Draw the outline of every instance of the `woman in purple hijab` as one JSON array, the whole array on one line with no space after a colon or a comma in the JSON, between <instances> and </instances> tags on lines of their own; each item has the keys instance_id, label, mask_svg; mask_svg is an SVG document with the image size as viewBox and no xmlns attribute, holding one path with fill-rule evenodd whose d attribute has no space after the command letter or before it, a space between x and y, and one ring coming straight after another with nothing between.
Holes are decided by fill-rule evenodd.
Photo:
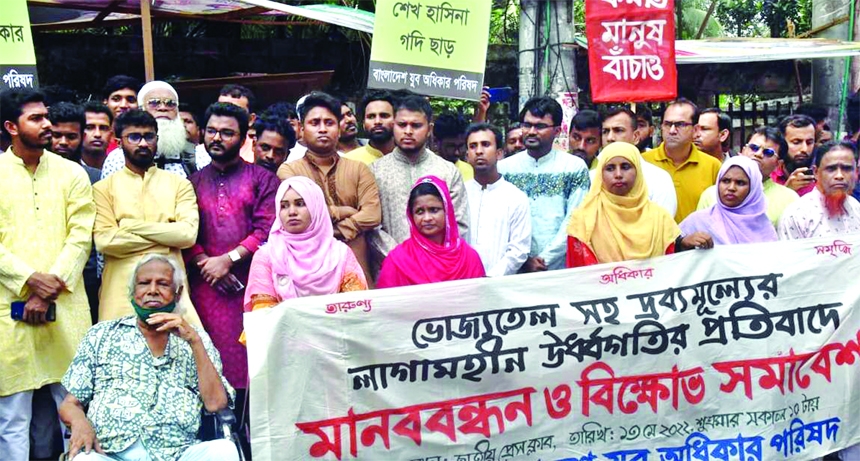
<instances>
[{"instance_id":1,"label":"woman in purple hijab","mask_svg":"<svg viewBox=\"0 0 860 461\"><path fill-rule=\"evenodd\" d=\"M776 241L777 235L773 226L766 214L766 204L763 189L761 172L756 162L744 156L736 156L726 160L719 172L717 182L718 202L708 209L698 211L688 216L680 225L682 236L698 231L710 234L715 245L737 244Z\"/></svg>"}]
</instances>

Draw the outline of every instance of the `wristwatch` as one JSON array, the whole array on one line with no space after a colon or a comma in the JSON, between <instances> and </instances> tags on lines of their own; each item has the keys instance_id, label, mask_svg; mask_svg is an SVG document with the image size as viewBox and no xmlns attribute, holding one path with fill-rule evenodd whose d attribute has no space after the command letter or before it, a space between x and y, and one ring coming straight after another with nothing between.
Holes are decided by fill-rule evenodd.
<instances>
[{"instance_id":1,"label":"wristwatch","mask_svg":"<svg viewBox=\"0 0 860 461\"><path fill-rule=\"evenodd\" d=\"M235 263L241 260L242 259L240 253L235 249L228 253L228 256L233 263Z\"/></svg>"}]
</instances>

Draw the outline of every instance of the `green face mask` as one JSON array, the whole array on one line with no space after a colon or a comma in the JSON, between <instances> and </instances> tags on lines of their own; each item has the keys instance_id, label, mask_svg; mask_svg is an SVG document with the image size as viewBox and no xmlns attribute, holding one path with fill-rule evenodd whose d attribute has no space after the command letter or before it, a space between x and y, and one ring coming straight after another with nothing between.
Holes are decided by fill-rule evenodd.
<instances>
[{"instance_id":1,"label":"green face mask","mask_svg":"<svg viewBox=\"0 0 860 461\"><path fill-rule=\"evenodd\" d=\"M132 305L138 318L145 322L146 322L151 315L159 313L170 313L174 311L176 307L176 302L174 301L162 307L154 309L148 309L141 306L136 303L134 299L130 300Z\"/></svg>"}]
</instances>

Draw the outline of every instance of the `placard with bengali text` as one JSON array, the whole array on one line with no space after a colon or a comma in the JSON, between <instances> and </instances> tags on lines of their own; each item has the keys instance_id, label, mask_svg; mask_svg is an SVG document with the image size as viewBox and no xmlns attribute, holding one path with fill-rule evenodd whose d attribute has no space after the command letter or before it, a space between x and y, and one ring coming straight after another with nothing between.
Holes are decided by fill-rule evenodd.
<instances>
[{"instance_id":1,"label":"placard with bengali text","mask_svg":"<svg viewBox=\"0 0 860 461\"><path fill-rule=\"evenodd\" d=\"M671 100L677 96L677 70L675 60L675 33L674 0L586 0L586 33L588 41L589 70L593 102L642 102Z\"/></svg>"},{"instance_id":2,"label":"placard with bengali text","mask_svg":"<svg viewBox=\"0 0 860 461\"><path fill-rule=\"evenodd\" d=\"M480 100L486 62L491 6L491 0L437 0L423 1L377 0L374 29L367 87L389 89L407 89L425 95L474 100Z\"/></svg>"},{"instance_id":3,"label":"placard with bengali text","mask_svg":"<svg viewBox=\"0 0 860 461\"><path fill-rule=\"evenodd\" d=\"M36 66L36 60L27 4L26 0L3 0L2 13L0 17L0 90L12 88L38 88L38 80Z\"/></svg>"},{"instance_id":4,"label":"placard with bengali text","mask_svg":"<svg viewBox=\"0 0 860 461\"><path fill-rule=\"evenodd\" d=\"M761 461L808 460L860 442L860 318L858 314L860 234L838 238L719 247L644 260L575 269L296 299L245 316L250 374L252 442L254 461L344 460L467 461Z\"/></svg>"}]
</instances>

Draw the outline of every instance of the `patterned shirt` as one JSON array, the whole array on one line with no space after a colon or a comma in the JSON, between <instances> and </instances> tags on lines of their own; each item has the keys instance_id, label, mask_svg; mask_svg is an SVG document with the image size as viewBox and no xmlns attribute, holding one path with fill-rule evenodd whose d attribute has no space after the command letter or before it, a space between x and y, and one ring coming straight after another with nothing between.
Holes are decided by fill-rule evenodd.
<instances>
[{"instance_id":1,"label":"patterned shirt","mask_svg":"<svg viewBox=\"0 0 860 461\"><path fill-rule=\"evenodd\" d=\"M382 223L380 232L376 232L371 237L372 245L385 256L398 245L410 237L410 227L406 213L409 195L415 182L423 176L434 175L445 181L449 189L461 237L468 241L469 235L469 215L468 202L462 176L457 167L426 148L414 158L407 157L398 147L391 153L372 163L370 167L377 181L382 209Z\"/></svg>"},{"instance_id":2,"label":"patterned shirt","mask_svg":"<svg viewBox=\"0 0 860 461\"><path fill-rule=\"evenodd\" d=\"M777 232L780 240L790 240L819 237L852 234L860 232L860 202L849 195L844 203L845 214L831 219L824 205L824 195L815 187L811 192L801 197L786 208L780 220Z\"/></svg>"},{"instance_id":3,"label":"patterned shirt","mask_svg":"<svg viewBox=\"0 0 860 461\"><path fill-rule=\"evenodd\" d=\"M109 453L122 452L140 439L154 461L177 461L188 447L198 442L196 436L199 427L202 407L195 359L190 345L178 336L170 334L163 356L154 358L134 316L127 316L122 318L98 323L90 329L80 344L74 359L62 381L64 387L84 405L89 405L87 415L93 426L102 449ZM220 376L231 403L235 393L222 374L220 357L207 334L195 326L209 358Z\"/></svg>"},{"instance_id":4,"label":"patterned shirt","mask_svg":"<svg viewBox=\"0 0 860 461\"><path fill-rule=\"evenodd\" d=\"M543 258L549 270L563 269L565 264L567 243L567 225L574 209L578 207L587 194L590 187L589 173L584 161L577 157L562 151L554 150L537 160L530 156L526 150L500 161L497 168L506 180L528 195L532 224L531 255Z\"/></svg>"}]
</instances>

